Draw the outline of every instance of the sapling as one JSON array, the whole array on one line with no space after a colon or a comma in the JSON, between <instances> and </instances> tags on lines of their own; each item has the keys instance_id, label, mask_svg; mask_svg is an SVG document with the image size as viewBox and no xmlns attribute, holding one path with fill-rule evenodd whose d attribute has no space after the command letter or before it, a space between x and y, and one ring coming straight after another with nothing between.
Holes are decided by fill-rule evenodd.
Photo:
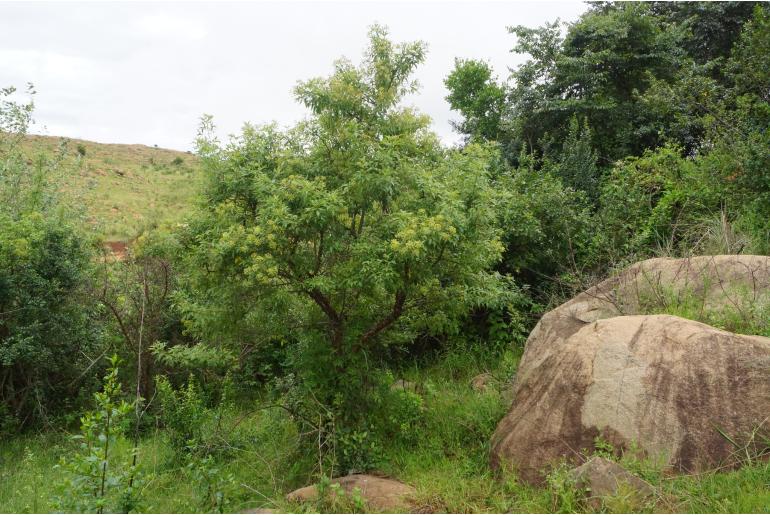
<instances>
[{"instance_id":1,"label":"sapling","mask_svg":"<svg viewBox=\"0 0 770 515\"><path fill-rule=\"evenodd\" d=\"M136 465L130 462L137 451L133 448L128 456L121 456L118 441L123 435L128 418L132 411L132 405L121 398L121 384L118 379L119 359L116 355L110 358L110 365L104 378L102 391L94 394L95 408L81 416L81 433L71 438L78 443L78 449L70 456L63 456L57 466L68 473L60 489L60 494L54 501L56 508L67 511L104 513L112 492L118 492L122 484L127 486L119 496L121 509L133 504L132 486L128 487L130 479L136 484ZM126 466L118 466L125 458Z\"/></svg>"}]
</instances>

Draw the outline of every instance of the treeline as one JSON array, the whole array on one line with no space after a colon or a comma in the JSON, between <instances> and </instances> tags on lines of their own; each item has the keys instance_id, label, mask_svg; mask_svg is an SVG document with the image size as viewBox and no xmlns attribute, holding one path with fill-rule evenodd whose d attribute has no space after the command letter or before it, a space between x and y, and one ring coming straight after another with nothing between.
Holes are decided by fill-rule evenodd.
<instances>
[{"instance_id":1,"label":"treeline","mask_svg":"<svg viewBox=\"0 0 770 515\"><path fill-rule=\"evenodd\" d=\"M558 21L536 29L519 26L508 28L516 37L514 51L531 57L504 81L497 79L489 65L480 60L458 61L446 81L451 106L464 116L456 126L469 142L496 142L507 163L516 168L532 168L553 177L582 197L591 230L571 233L555 232L549 244L557 246L557 265L573 259L580 271L593 270L600 272L620 261L635 260L654 254L768 253L768 221L768 124L768 72L762 63L768 52L768 12L765 4L748 2L674 2L626 3L597 2L563 33ZM536 255L524 265L537 283L540 272L552 277L555 270ZM540 248L526 243L514 249ZM521 260L520 251L510 259Z\"/></svg>"},{"instance_id":2,"label":"treeline","mask_svg":"<svg viewBox=\"0 0 770 515\"><path fill-rule=\"evenodd\" d=\"M406 364L427 363L449 346L481 346L491 353L519 343L544 308L623 264L656 255L770 252L770 78L766 64L770 39L769 8L755 3L595 3L575 24L509 28L516 38L515 50L531 58L502 81L484 61L458 61L446 80L449 104L463 116L456 128L467 138L459 148L445 148L429 129L429 118L399 103L414 87L411 76L426 56L424 43L392 43L384 28L374 27L361 64L338 60L332 75L299 83L294 93L312 115L289 130L250 126L224 145L215 139L212 120L204 117L197 145L208 181L195 215L181 226L156 228L140 233L125 260L111 260L60 192L60 158L25 154L18 146L31 121L32 106L11 101L13 90L3 90L0 121L0 430L5 435L42 427L71 428L99 390L109 355L120 356L122 392L116 391L117 377L107 375L110 391L135 403L133 429L138 435L154 422L166 427L183 452L206 454L215 446L198 423L200 414L226 399L265 396L290 414L314 459L339 470L368 470L384 442L410 438L409 428L420 423L420 397L393 390L393 372Z\"/></svg>"}]
</instances>

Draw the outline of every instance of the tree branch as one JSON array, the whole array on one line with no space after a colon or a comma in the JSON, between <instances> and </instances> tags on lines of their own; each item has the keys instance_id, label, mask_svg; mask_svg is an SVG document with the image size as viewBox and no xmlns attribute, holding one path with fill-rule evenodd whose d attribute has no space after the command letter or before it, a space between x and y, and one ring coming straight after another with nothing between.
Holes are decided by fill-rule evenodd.
<instances>
[{"instance_id":1,"label":"tree branch","mask_svg":"<svg viewBox=\"0 0 770 515\"><path fill-rule=\"evenodd\" d=\"M393 306L389 314L364 333L361 339L361 344L366 343L394 323L400 317L403 312L404 305L406 300L406 292L403 290L397 290Z\"/></svg>"}]
</instances>

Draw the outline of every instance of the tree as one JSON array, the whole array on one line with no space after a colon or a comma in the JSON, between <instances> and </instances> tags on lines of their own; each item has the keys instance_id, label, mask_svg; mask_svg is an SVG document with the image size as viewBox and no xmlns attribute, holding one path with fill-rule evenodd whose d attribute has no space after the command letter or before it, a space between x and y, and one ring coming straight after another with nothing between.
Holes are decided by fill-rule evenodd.
<instances>
[{"instance_id":1,"label":"tree","mask_svg":"<svg viewBox=\"0 0 770 515\"><path fill-rule=\"evenodd\" d=\"M481 61L456 59L455 67L445 81L445 85L450 92L446 99L449 103L452 109L460 112L465 119L461 122L451 122L458 132L478 141L500 141L502 128L500 123L505 102L505 90L503 86L497 83L493 76L491 67L486 63Z\"/></svg>"},{"instance_id":2,"label":"tree","mask_svg":"<svg viewBox=\"0 0 770 515\"><path fill-rule=\"evenodd\" d=\"M710 61L727 58L739 36L745 23L751 18L754 10L762 2L747 2L722 1L718 2L650 2L652 12L666 24L683 27L688 34L681 42L689 55L699 64L704 64Z\"/></svg>"},{"instance_id":3,"label":"tree","mask_svg":"<svg viewBox=\"0 0 770 515\"><path fill-rule=\"evenodd\" d=\"M498 261L502 250L494 212L495 195L489 184L487 168L493 150L473 144L462 151L444 151L428 126L430 119L398 104L405 94L416 89L409 77L425 56L423 43L392 44L385 29L375 26L361 66L338 60L333 76L301 82L296 89L297 98L311 110L312 118L283 133L274 127L246 127L241 135L224 148L209 136L198 143L210 180L206 205L186 237L192 249L192 268L206 270L189 283L183 305L190 328L202 328L209 321L222 328L222 318L251 327L250 335L264 342L282 340L291 348L291 368L314 397L339 414L339 424L353 424L366 418L367 394L373 386L372 361L386 345L407 345L417 332L447 333L457 330L460 320L470 307L505 301L503 284L488 269ZM231 307L240 315L236 322L228 312ZM208 332L200 335L215 340L219 335Z\"/></svg>"},{"instance_id":4,"label":"tree","mask_svg":"<svg viewBox=\"0 0 770 515\"><path fill-rule=\"evenodd\" d=\"M503 241L505 248L502 260L498 268L504 274L513 276L518 283L524 283L530 287L532 296L538 300L551 289L550 281L565 273L574 271L576 265L583 257L589 241L591 228L590 211L586 208L583 194L563 185L557 173L547 173L551 166L540 169L535 168L536 160L533 155L519 155L517 168L503 165L493 178L495 188L498 192L497 212L500 226L504 228Z\"/></svg>"},{"instance_id":5,"label":"tree","mask_svg":"<svg viewBox=\"0 0 770 515\"><path fill-rule=\"evenodd\" d=\"M753 17L745 26L733 50L731 58L728 62L727 67L739 95L753 95L759 100L766 104L770 103L770 72L766 64L766 59L770 49L770 9L757 5L753 12Z\"/></svg>"},{"instance_id":6,"label":"tree","mask_svg":"<svg viewBox=\"0 0 770 515\"><path fill-rule=\"evenodd\" d=\"M605 13L587 13L570 26L558 52L551 50L540 59L547 58L550 70L542 87L519 79L523 74L526 79L529 75L526 66L514 74L517 85L512 94L513 99L528 98L530 88L541 90L539 106L534 111L514 103L514 116L535 118L536 127L542 127L543 119L551 124L529 136L529 140L537 142L545 131L558 138L568 131L570 118L574 115L586 119L595 132L595 142L600 162L605 166L626 155L640 153L645 149L657 144L656 133L640 133L637 129L644 120L644 113L637 109L637 96L648 88L653 78L662 79L668 78L676 68L678 59L675 43L680 34L675 30L664 31L643 4L622 4ZM531 46L520 42L516 50L531 53ZM512 29L520 38L527 29L519 27Z\"/></svg>"},{"instance_id":7,"label":"tree","mask_svg":"<svg viewBox=\"0 0 770 515\"><path fill-rule=\"evenodd\" d=\"M575 22L566 26L558 21L535 28L514 25L507 30L517 37L513 52L531 56L528 60L514 70L502 91L494 97L503 99L500 106L488 100L497 85L488 78L492 73L472 61L459 62L447 80L450 96L465 119L456 126L463 133L498 138L511 162L515 163L522 150L539 156L554 142L564 142L569 132L572 117L587 121L593 132L592 144L597 154L599 166L606 169L615 161L628 155L640 155L644 150L662 144L658 132L662 120L652 119L640 106L639 98L656 81L671 82L685 55L680 43L688 35L685 27L672 23L667 25L649 4L612 3L597 3ZM481 124L493 121L494 117L481 114L502 112L496 127L503 127L505 131L480 130Z\"/></svg>"},{"instance_id":8,"label":"tree","mask_svg":"<svg viewBox=\"0 0 770 515\"><path fill-rule=\"evenodd\" d=\"M128 255L123 260L112 262L104 256L100 269L100 284L95 285L94 297L106 308L116 326L116 332L122 337L127 353L135 360L133 364L136 371L136 393L138 398L149 399L153 391L153 382L155 365L151 346L166 336L167 330L173 321L170 315L170 299L174 290L176 279L174 268L170 258L171 250L161 230L139 236Z\"/></svg>"}]
</instances>

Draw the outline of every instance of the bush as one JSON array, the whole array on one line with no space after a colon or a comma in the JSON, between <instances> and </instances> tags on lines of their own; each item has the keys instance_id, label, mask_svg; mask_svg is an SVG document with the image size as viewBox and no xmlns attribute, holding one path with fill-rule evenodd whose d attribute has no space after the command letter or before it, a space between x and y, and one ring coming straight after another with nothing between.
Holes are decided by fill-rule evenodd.
<instances>
[{"instance_id":1,"label":"bush","mask_svg":"<svg viewBox=\"0 0 770 515\"><path fill-rule=\"evenodd\" d=\"M166 429L172 446L178 454L196 453L204 442L204 429L209 417L209 411L206 407L202 394L192 374L188 380L187 385L178 390L174 389L165 377L159 377L156 384L157 392L161 407L161 420Z\"/></svg>"},{"instance_id":2,"label":"bush","mask_svg":"<svg viewBox=\"0 0 770 515\"><path fill-rule=\"evenodd\" d=\"M90 246L76 225L74 216L60 200L61 185L56 181L62 156L37 155L32 160L23 151L21 144L31 119L32 104L21 105L1 98L14 94L13 88L0 91L0 224L0 399L2 424L5 428L29 425L46 420L55 412L61 412L78 394L78 387L89 382L92 376L80 372L87 370L90 361L86 356L95 356L102 338L96 310L83 293L92 266Z\"/></svg>"},{"instance_id":3,"label":"bush","mask_svg":"<svg viewBox=\"0 0 770 515\"><path fill-rule=\"evenodd\" d=\"M121 399L121 385L118 381L118 358L114 355L110 361L110 367L104 378L103 390L94 394L95 409L85 414L81 419L81 433L72 438L79 443L79 450L70 457L62 457L59 465L67 474L59 488L61 492L55 502L58 509L70 512L104 512L131 511L136 505L136 489L140 482L137 472L135 455L138 451L134 449L126 456L121 456L117 448L118 441L126 431L133 406Z\"/></svg>"}]
</instances>

